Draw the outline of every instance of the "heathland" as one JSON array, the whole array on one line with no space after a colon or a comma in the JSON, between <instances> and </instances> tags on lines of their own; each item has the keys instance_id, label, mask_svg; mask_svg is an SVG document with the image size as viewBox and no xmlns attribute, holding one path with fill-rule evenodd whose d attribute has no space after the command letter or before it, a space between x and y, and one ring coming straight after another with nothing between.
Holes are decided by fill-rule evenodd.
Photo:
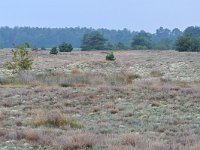
<instances>
[{"instance_id":1,"label":"heathland","mask_svg":"<svg viewBox=\"0 0 200 150\"><path fill-rule=\"evenodd\" d=\"M68 53L60 53L56 55L51 55L46 51L34 51L30 52L33 60L32 70L21 72L13 76L3 65L12 58L10 49L4 49L0 51L0 149L5 150L20 149L25 150L34 149L38 150L46 149L50 150L61 149L65 150L86 149L92 149L97 150L101 149L114 150L200 150L200 60L200 53L194 52L160 51L114 51L116 61L105 61L106 52L102 51L75 51Z\"/></svg>"}]
</instances>

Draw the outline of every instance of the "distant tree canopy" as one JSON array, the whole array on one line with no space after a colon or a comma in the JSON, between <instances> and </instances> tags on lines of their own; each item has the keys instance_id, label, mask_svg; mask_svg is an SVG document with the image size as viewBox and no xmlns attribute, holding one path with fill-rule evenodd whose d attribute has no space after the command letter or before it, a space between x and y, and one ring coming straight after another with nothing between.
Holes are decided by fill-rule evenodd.
<instances>
[{"instance_id":1,"label":"distant tree canopy","mask_svg":"<svg viewBox=\"0 0 200 150\"><path fill-rule=\"evenodd\" d=\"M80 48L82 41L83 37L85 34L89 34L92 32L97 31L105 37L109 42L113 44L117 44L119 42L123 43L124 45L129 46L131 39L135 32L131 32L130 30L125 29L121 30L117 30L99 29L96 30L92 28L82 28L78 27L72 28L49 28L27 27L16 27L12 28L8 27L0 27L0 47L3 48L8 48L13 47L13 42L17 45L23 43L27 41L29 42L31 47L35 47L40 48L42 47L49 48L53 47L54 45L58 45L63 42L65 42L69 43L75 48Z\"/></svg>"},{"instance_id":2,"label":"distant tree canopy","mask_svg":"<svg viewBox=\"0 0 200 150\"><path fill-rule=\"evenodd\" d=\"M82 28L78 27L74 28L55 28L21 27L16 27L12 28L8 27L0 27L0 48L8 48L13 47L13 43L14 44L18 45L22 43L28 42L30 43L30 47L35 48L50 48L63 42L70 43L72 47L79 48L82 46L83 48L96 49L118 50L129 49L157 49L162 50L173 49L177 49L177 45L182 39L187 40L192 39L194 42L192 47L186 49L191 51L191 48L194 52L194 45L197 45L198 38L200 38L200 27L196 26L187 27L184 32L183 32L176 28L172 30L162 27L158 28L154 34L143 31L138 32L127 30L128 29L118 30L98 29L96 30L92 28ZM84 44L88 42L89 36L94 33L98 33L100 35L93 35L94 37L96 36L100 39L100 43L93 41L93 45L90 42L90 46L92 45L92 47L87 47L86 48ZM191 37L188 37L190 33ZM85 39L85 41L82 40Z\"/></svg>"},{"instance_id":3,"label":"distant tree canopy","mask_svg":"<svg viewBox=\"0 0 200 150\"><path fill-rule=\"evenodd\" d=\"M196 38L200 38L200 27L194 26L196 27L192 26L190 27L189 27L185 29L184 34L191 34L192 37Z\"/></svg>"},{"instance_id":4,"label":"distant tree canopy","mask_svg":"<svg viewBox=\"0 0 200 150\"><path fill-rule=\"evenodd\" d=\"M182 36L178 37L176 41L175 48L178 51L200 51L200 27L195 27L191 26L193 27L189 27L184 30L186 31L184 31Z\"/></svg>"},{"instance_id":5,"label":"distant tree canopy","mask_svg":"<svg viewBox=\"0 0 200 150\"><path fill-rule=\"evenodd\" d=\"M179 52L188 51L200 51L200 38L194 37L192 34L186 33L185 34L179 37L176 42L176 50L181 51Z\"/></svg>"},{"instance_id":6,"label":"distant tree canopy","mask_svg":"<svg viewBox=\"0 0 200 150\"><path fill-rule=\"evenodd\" d=\"M104 38L103 35L96 31L93 31L95 32L91 32L90 34L86 34L83 36L82 45L81 43L81 48L83 51L86 50L105 50L106 48L106 44L105 46L107 39Z\"/></svg>"},{"instance_id":7,"label":"distant tree canopy","mask_svg":"<svg viewBox=\"0 0 200 150\"><path fill-rule=\"evenodd\" d=\"M131 45L132 49L142 50L145 49L151 49L152 45L151 47L151 38L152 38L151 34L144 31L141 31L141 32L135 35L132 40Z\"/></svg>"}]
</instances>

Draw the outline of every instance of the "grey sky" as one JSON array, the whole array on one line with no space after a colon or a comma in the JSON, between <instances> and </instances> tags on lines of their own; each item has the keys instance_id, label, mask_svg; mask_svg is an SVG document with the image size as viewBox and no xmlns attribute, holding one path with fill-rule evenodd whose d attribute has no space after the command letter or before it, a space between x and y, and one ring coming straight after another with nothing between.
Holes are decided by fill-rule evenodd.
<instances>
[{"instance_id":1,"label":"grey sky","mask_svg":"<svg viewBox=\"0 0 200 150\"><path fill-rule=\"evenodd\" d=\"M126 28L137 31L144 29L146 31L153 32L161 26L166 27L170 29L177 27L182 30L189 26L200 26L200 0L1 0L0 5L0 26L7 26L14 27L12 26L51 27L90 27L97 28L120 29Z\"/></svg>"}]
</instances>

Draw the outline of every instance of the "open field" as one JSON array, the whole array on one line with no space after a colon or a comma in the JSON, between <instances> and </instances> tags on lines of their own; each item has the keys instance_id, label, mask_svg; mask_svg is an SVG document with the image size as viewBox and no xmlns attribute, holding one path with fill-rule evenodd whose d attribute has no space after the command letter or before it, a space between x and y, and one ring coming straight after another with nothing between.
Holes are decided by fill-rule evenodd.
<instances>
[{"instance_id":1,"label":"open field","mask_svg":"<svg viewBox=\"0 0 200 150\"><path fill-rule=\"evenodd\" d=\"M173 51L118 51L114 52L117 61L105 61L106 52L101 51L61 53L57 55L51 55L46 51L31 52L34 61L32 70L20 73L14 77L10 77L10 72L3 68L3 64L12 58L9 50L0 50L0 150L29 150L33 149L38 150L79 150L83 149L94 150L188 150L200 150L200 53L181 53Z\"/></svg>"}]
</instances>

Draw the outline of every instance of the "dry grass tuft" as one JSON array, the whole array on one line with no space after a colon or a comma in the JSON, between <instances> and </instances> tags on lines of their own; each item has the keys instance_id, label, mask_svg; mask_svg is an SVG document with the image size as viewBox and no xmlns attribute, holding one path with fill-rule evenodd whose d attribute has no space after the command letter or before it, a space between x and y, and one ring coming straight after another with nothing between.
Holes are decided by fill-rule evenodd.
<instances>
[{"instance_id":1,"label":"dry grass tuft","mask_svg":"<svg viewBox=\"0 0 200 150\"><path fill-rule=\"evenodd\" d=\"M37 114L35 118L33 118L30 124L36 126L41 126L52 127L56 127L58 128L63 126L68 125L72 128L82 128L83 126L75 121L74 120L70 120L65 117L64 114L63 115L60 111L54 110L49 112L43 113L45 112L39 113Z\"/></svg>"},{"instance_id":2,"label":"dry grass tuft","mask_svg":"<svg viewBox=\"0 0 200 150\"><path fill-rule=\"evenodd\" d=\"M62 146L63 150L67 150L82 149L89 149L89 148L91 149L97 144L98 140L98 139L97 135L96 135L92 133L81 133L77 134L72 137L68 140L66 142L63 146L63 148Z\"/></svg>"},{"instance_id":3,"label":"dry grass tuft","mask_svg":"<svg viewBox=\"0 0 200 150\"><path fill-rule=\"evenodd\" d=\"M80 74L82 72L77 68L73 68L71 71L72 76L73 75Z\"/></svg>"},{"instance_id":4,"label":"dry grass tuft","mask_svg":"<svg viewBox=\"0 0 200 150\"><path fill-rule=\"evenodd\" d=\"M136 144L136 139L134 135L132 134L126 134L128 135L124 135L122 138L121 143L123 145L128 145L135 146Z\"/></svg>"},{"instance_id":5,"label":"dry grass tuft","mask_svg":"<svg viewBox=\"0 0 200 150\"><path fill-rule=\"evenodd\" d=\"M114 73L112 74L107 76L106 81L110 83L112 85L128 85L133 83L131 82L135 79L139 78L140 76L138 75L126 72L122 72L120 73Z\"/></svg>"},{"instance_id":6,"label":"dry grass tuft","mask_svg":"<svg viewBox=\"0 0 200 150\"><path fill-rule=\"evenodd\" d=\"M153 77L159 77L163 76L163 73L159 72L161 71L154 70L150 72L150 76Z\"/></svg>"},{"instance_id":7,"label":"dry grass tuft","mask_svg":"<svg viewBox=\"0 0 200 150\"><path fill-rule=\"evenodd\" d=\"M0 129L0 137L6 136L5 135L9 132L5 129Z\"/></svg>"},{"instance_id":8,"label":"dry grass tuft","mask_svg":"<svg viewBox=\"0 0 200 150\"><path fill-rule=\"evenodd\" d=\"M25 139L29 141L34 142L38 141L39 137L40 139L38 131L33 130L29 130L25 132Z\"/></svg>"},{"instance_id":9,"label":"dry grass tuft","mask_svg":"<svg viewBox=\"0 0 200 150\"><path fill-rule=\"evenodd\" d=\"M25 138L25 135L23 130L12 130L8 132L7 131L6 138L6 139L13 140L20 140Z\"/></svg>"}]
</instances>

